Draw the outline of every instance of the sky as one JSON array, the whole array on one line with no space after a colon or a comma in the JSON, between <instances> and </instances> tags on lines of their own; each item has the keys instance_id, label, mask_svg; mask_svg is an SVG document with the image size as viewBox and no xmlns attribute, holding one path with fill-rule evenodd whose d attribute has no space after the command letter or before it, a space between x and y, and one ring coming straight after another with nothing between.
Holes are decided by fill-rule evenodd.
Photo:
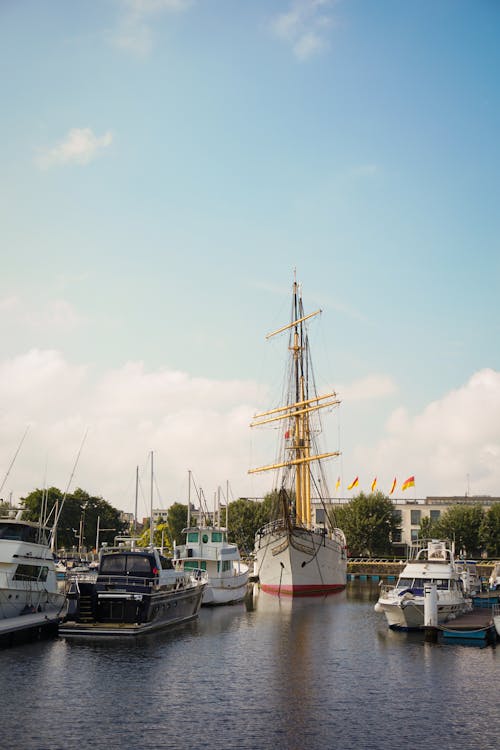
<instances>
[{"instance_id":1,"label":"sky","mask_svg":"<svg viewBox=\"0 0 500 750\"><path fill-rule=\"evenodd\" d=\"M342 497L356 475L359 490L369 491L373 478L385 493L397 477L396 498L477 494L500 496L500 176L500 4L494 0L378 0L72 0L0 0L1 117L0 122L0 342L0 496L16 502L37 487L82 488L129 512L134 509L136 465L141 477L140 515L147 515L150 454L154 456L155 508L187 499L189 469L210 504L220 485L230 497L260 497L271 487L269 475L248 475L248 469L272 461L276 432L249 429L253 414L278 405L287 344L283 336L266 341L266 334L288 322L292 282L296 271L307 311L323 310L309 327L319 389L335 389L342 405L325 419L325 448L342 452L328 467L333 484L340 475ZM401 483L414 475L415 487L402 492Z\"/></svg>"}]
</instances>

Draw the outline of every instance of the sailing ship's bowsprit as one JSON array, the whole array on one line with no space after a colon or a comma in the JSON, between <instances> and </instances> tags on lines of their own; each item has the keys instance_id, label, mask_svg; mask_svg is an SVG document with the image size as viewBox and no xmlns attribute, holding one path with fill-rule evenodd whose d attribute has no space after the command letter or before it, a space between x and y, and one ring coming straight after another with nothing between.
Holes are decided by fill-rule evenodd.
<instances>
[{"instance_id":1,"label":"sailing ship's bowsprit","mask_svg":"<svg viewBox=\"0 0 500 750\"><path fill-rule=\"evenodd\" d=\"M343 532L333 527L325 508L325 526L318 526L312 518L311 505L311 487L320 498L322 493L327 493L327 485L322 466L325 460L339 455L338 451L322 452L317 444L321 429L319 414L322 409L335 407L339 402L334 391L320 396L315 389L306 323L322 311L305 315L298 285L294 280L293 289L291 322L268 335L269 338L285 331L289 333L289 360L286 404L255 416L252 427L279 421L284 421L286 438L282 457L273 464L251 469L249 473L276 471L276 488L284 501L280 503L280 517L259 530L255 542L257 569L262 590L277 594L298 595L322 595L342 590L346 582L346 546ZM313 472L322 479L315 482Z\"/></svg>"}]
</instances>

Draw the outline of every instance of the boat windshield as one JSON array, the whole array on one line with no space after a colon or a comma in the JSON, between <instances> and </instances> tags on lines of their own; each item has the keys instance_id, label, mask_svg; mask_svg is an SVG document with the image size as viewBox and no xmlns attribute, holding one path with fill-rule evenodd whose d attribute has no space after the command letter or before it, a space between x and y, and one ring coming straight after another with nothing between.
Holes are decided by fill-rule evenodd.
<instances>
[{"instance_id":1,"label":"boat windshield","mask_svg":"<svg viewBox=\"0 0 500 750\"><path fill-rule=\"evenodd\" d=\"M448 590L449 586L449 579L441 579L403 578L399 578L396 588L399 590L404 589L423 589L426 584L436 584L437 590Z\"/></svg>"},{"instance_id":2,"label":"boat windshield","mask_svg":"<svg viewBox=\"0 0 500 750\"><path fill-rule=\"evenodd\" d=\"M149 575L153 572L152 559L149 555L117 554L104 555L101 561L99 573L103 575L127 575L139 577Z\"/></svg>"},{"instance_id":3,"label":"boat windshield","mask_svg":"<svg viewBox=\"0 0 500 750\"><path fill-rule=\"evenodd\" d=\"M21 541L33 543L38 543L39 535L39 529L34 526L5 522L0 522L0 539L9 540Z\"/></svg>"}]
</instances>

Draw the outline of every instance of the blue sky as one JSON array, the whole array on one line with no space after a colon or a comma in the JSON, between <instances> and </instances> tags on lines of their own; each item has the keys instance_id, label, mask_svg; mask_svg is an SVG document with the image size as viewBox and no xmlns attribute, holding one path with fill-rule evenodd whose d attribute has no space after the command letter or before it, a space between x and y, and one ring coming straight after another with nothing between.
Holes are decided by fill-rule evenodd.
<instances>
[{"instance_id":1,"label":"blue sky","mask_svg":"<svg viewBox=\"0 0 500 750\"><path fill-rule=\"evenodd\" d=\"M31 428L2 494L22 495L44 482L64 487L84 431L89 430L74 482L129 510L135 468L154 449L163 505L183 496L190 467L208 496L229 479L234 495L260 495L265 485L245 473L269 446L247 427L253 412L273 405L279 391L284 342L265 343L264 334L287 321L293 268L303 285L306 307L324 312L310 328L321 382L336 388L343 403L326 438L343 452L331 475L342 474L344 487L358 474L362 490L378 475L381 490L415 473L415 496L470 492L500 495L499 229L500 5L492 0L423 2L339 0L128 0L2 2L0 6L0 53L2 73L1 164L1 240L0 473L5 472L27 423Z\"/></svg>"}]
</instances>

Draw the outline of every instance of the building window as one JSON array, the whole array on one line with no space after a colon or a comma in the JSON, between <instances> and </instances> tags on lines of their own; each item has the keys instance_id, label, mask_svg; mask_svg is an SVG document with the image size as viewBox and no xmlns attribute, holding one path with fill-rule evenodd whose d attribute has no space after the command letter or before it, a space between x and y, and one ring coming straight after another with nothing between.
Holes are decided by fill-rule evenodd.
<instances>
[{"instance_id":1,"label":"building window","mask_svg":"<svg viewBox=\"0 0 500 750\"><path fill-rule=\"evenodd\" d=\"M421 511L419 510L411 510L411 525L420 525L421 521Z\"/></svg>"},{"instance_id":2,"label":"building window","mask_svg":"<svg viewBox=\"0 0 500 750\"><path fill-rule=\"evenodd\" d=\"M414 529L412 529L411 532L411 540L412 544L417 542L418 540L418 530Z\"/></svg>"},{"instance_id":3,"label":"building window","mask_svg":"<svg viewBox=\"0 0 500 750\"><path fill-rule=\"evenodd\" d=\"M394 509L393 511L393 515L395 523L400 525L402 522L402 511L399 509Z\"/></svg>"},{"instance_id":4,"label":"building window","mask_svg":"<svg viewBox=\"0 0 500 750\"><path fill-rule=\"evenodd\" d=\"M431 522L435 522L439 521L441 513L441 511L439 510L430 510L430 518Z\"/></svg>"},{"instance_id":5,"label":"building window","mask_svg":"<svg viewBox=\"0 0 500 750\"><path fill-rule=\"evenodd\" d=\"M397 530L392 532L392 541L394 544L399 543L401 543L402 537L401 530Z\"/></svg>"}]
</instances>

